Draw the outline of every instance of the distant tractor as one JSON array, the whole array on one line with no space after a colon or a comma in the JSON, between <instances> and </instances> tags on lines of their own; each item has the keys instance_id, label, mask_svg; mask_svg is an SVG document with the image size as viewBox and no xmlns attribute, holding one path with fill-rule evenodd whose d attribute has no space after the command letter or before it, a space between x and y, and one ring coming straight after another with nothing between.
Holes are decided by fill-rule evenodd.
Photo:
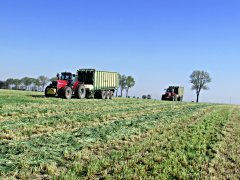
<instances>
[{"instance_id":1,"label":"distant tractor","mask_svg":"<svg viewBox=\"0 0 240 180\"><path fill-rule=\"evenodd\" d=\"M81 69L77 71L77 75L73 74L69 72L64 72L60 74L62 75L57 75L58 80L57 81L53 81L50 85L46 87L45 92L45 96L48 97L53 97L57 95L59 97L67 99L71 99L73 96L80 99L87 98L85 97L90 97L102 99L111 99L114 97L114 93L116 89L117 89L119 84L118 73L115 72L97 71L94 69Z\"/></svg>"},{"instance_id":2,"label":"distant tractor","mask_svg":"<svg viewBox=\"0 0 240 180\"><path fill-rule=\"evenodd\" d=\"M184 87L174 86L169 86L168 89L167 88L165 94L162 95L162 100L171 101L182 101L183 99L184 91Z\"/></svg>"}]
</instances>

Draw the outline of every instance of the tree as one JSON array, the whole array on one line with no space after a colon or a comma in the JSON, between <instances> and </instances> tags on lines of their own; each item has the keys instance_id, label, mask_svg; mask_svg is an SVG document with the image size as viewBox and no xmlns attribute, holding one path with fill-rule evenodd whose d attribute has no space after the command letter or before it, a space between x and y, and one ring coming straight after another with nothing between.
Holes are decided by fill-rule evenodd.
<instances>
[{"instance_id":1,"label":"tree","mask_svg":"<svg viewBox=\"0 0 240 180\"><path fill-rule=\"evenodd\" d=\"M4 81L0 81L0 89L2 89L6 88L6 82Z\"/></svg>"},{"instance_id":2,"label":"tree","mask_svg":"<svg viewBox=\"0 0 240 180\"><path fill-rule=\"evenodd\" d=\"M144 95L143 94L142 99L146 99L147 97L148 96Z\"/></svg>"},{"instance_id":3,"label":"tree","mask_svg":"<svg viewBox=\"0 0 240 180\"><path fill-rule=\"evenodd\" d=\"M121 75L119 83L120 87L121 95L120 94L121 98L123 94L123 91L126 87L126 81L127 77L125 75Z\"/></svg>"},{"instance_id":4,"label":"tree","mask_svg":"<svg viewBox=\"0 0 240 180\"><path fill-rule=\"evenodd\" d=\"M151 99L151 95L149 95L151 94L147 95L147 99Z\"/></svg>"},{"instance_id":5,"label":"tree","mask_svg":"<svg viewBox=\"0 0 240 180\"><path fill-rule=\"evenodd\" d=\"M9 77L6 81L6 84L7 88L11 89L13 84L14 84L14 79L10 78Z\"/></svg>"},{"instance_id":6,"label":"tree","mask_svg":"<svg viewBox=\"0 0 240 180\"><path fill-rule=\"evenodd\" d=\"M119 81L118 86L119 86L116 91L116 97L118 97L118 91L120 87L120 84L121 76L122 75L118 74L118 79Z\"/></svg>"},{"instance_id":7,"label":"tree","mask_svg":"<svg viewBox=\"0 0 240 180\"><path fill-rule=\"evenodd\" d=\"M132 76L128 76L126 79L126 88L125 86L126 92L126 97L128 97L128 93L129 89L133 87L135 85L135 81L133 77Z\"/></svg>"},{"instance_id":8,"label":"tree","mask_svg":"<svg viewBox=\"0 0 240 180\"><path fill-rule=\"evenodd\" d=\"M59 79L56 77L52 77L52 79L51 77L49 81L53 82L51 81L57 81Z\"/></svg>"},{"instance_id":9,"label":"tree","mask_svg":"<svg viewBox=\"0 0 240 180\"><path fill-rule=\"evenodd\" d=\"M40 79L34 79L33 82L34 86L34 90L37 91L38 91L39 87L40 85L41 87L41 84L39 80Z\"/></svg>"},{"instance_id":10,"label":"tree","mask_svg":"<svg viewBox=\"0 0 240 180\"><path fill-rule=\"evenodd\" d=\"M44 87L49 81L48 77L44 76L39 76L38 78L40 82L41 87L42 85L42 90L44 90Z\"/></svg>"},{"instance_id":11,"label":"tree","mask_svg":"<svg viewBox=\"0 0 240 180\"><path fill-rule=\"evenodd\" d=\"M13 82L14 86L15 84L15 89L18 89L20 84L22 83L20 79L14 79Z\"/></svg>"},{"instance_id":12,"label":"tree","mask_svg":"<svg viewBox=\"0 0 240 180\"><path fill-rule=\"evenodd\" d=\"M193 72L190 76L190 83L194 84L192 86L192 90L195 90L196 92L197 97L196 102L199 102L199 97L201 90L208 90L209 88L206 84L211 82L211 78L209 74L207 72L203 71L202 71L196 70L198 71L193 71Z\"/></svg>"},{"instance_id":13,"label":"tree","mask_svg":"<svg viewBox=\"0 0 240 180\"><path fill-rule=\"evenodd\" d=\"M28 88L32 83L32 78L26 77L25 77L21 79L21 81L25 87L26 90L30 89Z\"/></svg>"}]
</instances>

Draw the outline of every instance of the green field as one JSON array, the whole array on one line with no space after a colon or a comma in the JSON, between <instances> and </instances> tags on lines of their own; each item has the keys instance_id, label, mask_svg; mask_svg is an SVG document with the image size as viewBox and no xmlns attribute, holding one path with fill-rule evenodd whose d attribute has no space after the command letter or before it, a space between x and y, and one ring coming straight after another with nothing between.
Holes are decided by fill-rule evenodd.
<instances>
[{"instance_id":1,"label":"green field","mask_svg":"<svg viewBox=\"0 0 240 180\"><path fill-rule=\"evenodd\" d=\"M97 100L89 99L81 100L75 99L67 100L55 98L45 98L42 93L0 90L0 179L10 179L14 178L27 179L100 179L104 178L111 179L194 179L198 178L227 179L240 179L240 106L187 103L171 102L163 102L155 100L124 99L104 100Z\"/></svg>"}]
</instances>

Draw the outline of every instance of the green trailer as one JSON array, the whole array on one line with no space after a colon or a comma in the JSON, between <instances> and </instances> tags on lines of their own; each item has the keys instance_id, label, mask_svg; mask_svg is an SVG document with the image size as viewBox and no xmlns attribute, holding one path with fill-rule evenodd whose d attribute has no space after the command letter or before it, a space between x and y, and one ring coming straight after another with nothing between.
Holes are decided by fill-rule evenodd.
<instances>
[{"instance_id":1,"label":"green trailer","mask_svg":"<svg viewBox=\"0 0 240 180\"><path fill-rule=\"evenodd\" d=\"M118 88L119 84L119 75L117 72L99 71L98 71L94 69L79 69L77 72L77 77L78 81L82 87L82 90L79 91L80 95L82 93L89 97L93 97L103 99L111 99L114 95L115 90Z\"/></svg>"}]
</instances>

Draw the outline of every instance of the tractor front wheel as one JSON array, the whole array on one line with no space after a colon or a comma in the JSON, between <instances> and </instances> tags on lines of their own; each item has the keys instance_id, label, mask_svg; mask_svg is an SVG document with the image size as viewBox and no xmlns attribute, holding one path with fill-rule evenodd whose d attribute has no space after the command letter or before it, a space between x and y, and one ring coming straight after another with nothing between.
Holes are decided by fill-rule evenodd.
<instances>
[{"instance_id":1,"label":"tractor front wheel","mask_svg":"<svg viewBox=\"0 0 240 180\"><path fill-rule=\"evenodd\" d=\"M71 99L72 95L72 88L67 86L64 88L64 91L63 95L65 99Z\"/></svg>"}]
</instances>

